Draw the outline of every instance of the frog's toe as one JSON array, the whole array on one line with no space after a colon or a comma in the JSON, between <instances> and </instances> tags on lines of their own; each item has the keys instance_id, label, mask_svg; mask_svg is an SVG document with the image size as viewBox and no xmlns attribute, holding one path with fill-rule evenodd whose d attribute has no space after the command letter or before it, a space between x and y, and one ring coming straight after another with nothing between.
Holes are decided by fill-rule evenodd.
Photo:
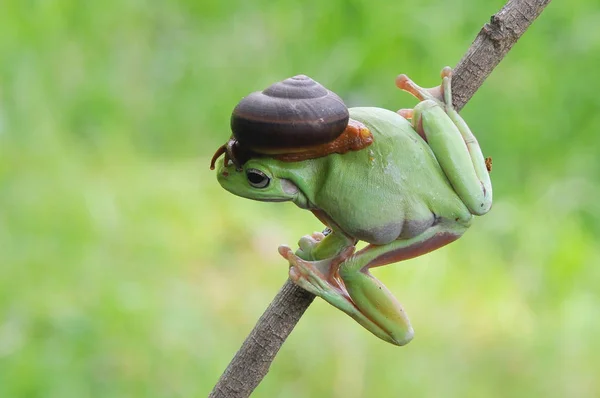
<instances>
[{"instance_id":1,"label":"frog's toe","mask_svg":"<svg viewBox=\"0 0 600 398\"><path fill-rule=\"evenodd\" d=\"M412 109L408 109L405 108L397 110L399 111L396 112L405 119L407 120L411 120L412 119L414 114L414 110Z\"/></svg>"},{"instance_id":2,"label":"frog's toe","mask_svg":"<svg viewBox=\"0 0 600 398\"><path fill-rule=\"evenodd\" d=\"M451 78L452 76L452 68L449 66L445 66L442 70L440 74L441 78L443 79L446 77Z\"/></svg>"},{"instance_id":3,"label":"frog's toe","mask_svg":"<svg viewBox=\"0 0 600 398\"><path fill-rule=\"evenodd\" d=\"M290 261L290 258L294 256L294 254L292 250L289 246L285 245L281 245L278 247L278 251L281 256L285 259L289 261Z\"/></svg>"},{"instance_id":4,"label":"frog's toe","mask_svg":"<svg viewBox=\"0 0 600 398\"><path fill-rule=\"evenodd\" d=\"M315 232L312 234L303 236L298 242L299 249L304 253L310 255L316 246L321 242L324 237L323 233Z\"/></svg>"},{"instance_id":5,"label":"frog's toe","mask_svg":"<svg viewBox=\"0 0 600 398\"><path fill-rule=\"evenodd\" d=\"M326 235L322 232L316 231L309 235L315 240L319 242L323 240L324 239Z\"/></svg>"},{"instance_id":6,"label":"frog's toe","mask_svg":"<svg viewBox=\"0 0 600 398\"><path fill-rule=\"evenodd\" d=\"M428 100L434 100L438 102L441 102L443 98L441 86L430 88L424 88L419 86L406 75L402 74L396 77L396 86L402 90L409 93L421 101Z\"/></svg>"},{"instance_id":7,"label":"frog's toe","mask_svg":"<svg viewBox=\"0 0 600 398\"><path fill-rule=\"evenodd\" d=\"M287 260L291 269L295 269L294 273L298 275L296 278L300 277L303 273L302 271L307 267L305 265L306 261L296 255L289 246L285 245L281 245L278 249L279 253L283 258ZM291 273L289 277L292 277Z\"/></svg>"},{"instance_id":8,"label":"frog's toe","mask_svg":"<svg viewBox=\"0 0 600 398\"><path fill-rule=\"evenodd\" d=\"M452 69L447 66L442 69L441 74L442 81L441 88L442 100L446 110L453 108L452 99L451 85L452 73Z\"/></svg>"}]
</instances>

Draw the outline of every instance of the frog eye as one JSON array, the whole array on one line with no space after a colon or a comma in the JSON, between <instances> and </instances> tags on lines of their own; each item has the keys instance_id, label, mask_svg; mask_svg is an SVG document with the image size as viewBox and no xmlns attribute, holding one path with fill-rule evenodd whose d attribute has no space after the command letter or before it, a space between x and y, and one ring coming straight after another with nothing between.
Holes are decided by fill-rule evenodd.
<instances>
[{"instance_id":1,"label":"frog eye","mask_svg":"<svg viewBox=\"0 0 600 398\"><path fill-rule=\"evenodd\" d=\"M247 179L251 186L258 188L265 188L269 185L270 179L262 171L255 169L248 169L246 172Z\"/></svg>"}]
</instances>

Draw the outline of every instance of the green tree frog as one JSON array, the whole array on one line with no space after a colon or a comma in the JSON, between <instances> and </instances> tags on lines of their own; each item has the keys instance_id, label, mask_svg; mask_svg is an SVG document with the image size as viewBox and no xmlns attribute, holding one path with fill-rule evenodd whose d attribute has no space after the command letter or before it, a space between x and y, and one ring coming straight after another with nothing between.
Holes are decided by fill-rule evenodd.
<instances>
[{"instance_id":1,"label":"green tree frog","mask_svg":"<svg viewBox=\"0 0 600 398\"><path fill-rule=\"evenodd\" d=\"M263 154L254 156L249 155L241 162L228 156L218 165L217 176L222 187L233 194L254 200L272 202L291 201L301 208L309 210L327 226L326 233L315 233L302 237L295 252L287 246L280 246L279 253L290 263L289 276L293 282L343 311L376 336L395 345L404 345L413 338L413 329L402 306L384 285L371 274L370 269L415 257L439 248L459 238L471 224L473 216L487 214L492 204L492 190L489 172L491 163L483 157L479 144L467 125L452 105L450 67L442 70L442 85L433 89L423 89L402 74L397 80L398 86L421 100L414 109L395 112L375 107L351 107L348 112L350 121L361 125L372 134L372 142L363 148L342 153L332 152L308 159L293 161ZM285 141L273 145L293 153L294 144ZM368 242L366 248L356 251L355 246L358 241ZM275 130L286 128L279 123Z\"/></svg>"}]
</instances>

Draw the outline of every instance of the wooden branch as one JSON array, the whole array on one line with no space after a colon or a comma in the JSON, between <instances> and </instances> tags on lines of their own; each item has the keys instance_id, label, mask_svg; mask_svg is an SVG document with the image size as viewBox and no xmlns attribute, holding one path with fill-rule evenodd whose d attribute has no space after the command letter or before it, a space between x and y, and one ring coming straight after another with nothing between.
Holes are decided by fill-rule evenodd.
<instances>
[{"instance_id":1,"label":"wooden branch","mask_svg":"<svg viewBox=\"0 0 600 398\"><path fill-rule=\"evenodd\" d=\"M236 354L226 369L208 398L235 398L248 397L268 372L270 366L275 356L303 314L313 301L315 296L294 284L289 278L261 317Z\"/></svg>"},{"instance_id":2,"label":"wooden branch","mask_svg":"<svg viewBox=\"0 0 600 398\"><path fill-rule=\"evenodd\" d=\"M288 279L249 335L215 386L209 398L237 398L248 397L268 372L271 363L284 342L313 300L315 296L296 286ZM461 109L471 98L487 77L551 0L509 0L507 4L496 14L491 17L490 23L485 24L464 56L454 70L452 82L453 102L457 110Z\"/></svg>"},{"instance_id":3,"label":"wooden branch","mask_svg":"<svg viewBox=\"0 0 600 398\"><path fill-rule=\"evenodd\" d=\"M496 14L492 16L489 23L485 24L466 53L453 71L452 83L453 103L457 110L462 109L493 70L549 3L552 0L509 0L505 6Z\"/></svg>"}]
</instances>

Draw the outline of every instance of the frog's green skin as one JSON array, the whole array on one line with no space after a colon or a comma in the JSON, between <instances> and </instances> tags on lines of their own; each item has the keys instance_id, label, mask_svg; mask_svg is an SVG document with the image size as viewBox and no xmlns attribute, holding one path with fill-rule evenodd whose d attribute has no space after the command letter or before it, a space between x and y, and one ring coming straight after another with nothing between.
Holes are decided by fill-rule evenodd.
<instances>
[{"instance_id":1,"label":"frog's green skin","mask_svg":"<svg viewBox=\"0 0 600 398\"><path fill-rule=\"evenodd\" d=\"M362 150L297 162L285 162L266 157L249 159L238 172L235 166L221 163L218 172L218 180L225 189L239 196L260 201L292 201L302 208L310 210L333 231L329 235L315 234L303 237L295 254L286 246L280 247L280 253L291 262L290 276L294 282L344 311L377 336L393 344L402 345L412 340L413 330L401 306L384 285L370 274L369 269L420 255L440 247L460 237L469 226L473 215L482 215L490 209L492 201L491 185L483 156L475 138L462 119L451 107L450 80L448 72L443 81L445 104L437 100L419 87L417 95L424 100L413 110L413 124L395 112L377 108L350 108L350 117L365 124L374 135L374 143ZM255 188L248 181L247 172L259 170L271 180L265 188ZM371 244L364 249L353 254L358 239ZM426 142L416 130L427 138Z\"/></svg>"}]
</instances>

